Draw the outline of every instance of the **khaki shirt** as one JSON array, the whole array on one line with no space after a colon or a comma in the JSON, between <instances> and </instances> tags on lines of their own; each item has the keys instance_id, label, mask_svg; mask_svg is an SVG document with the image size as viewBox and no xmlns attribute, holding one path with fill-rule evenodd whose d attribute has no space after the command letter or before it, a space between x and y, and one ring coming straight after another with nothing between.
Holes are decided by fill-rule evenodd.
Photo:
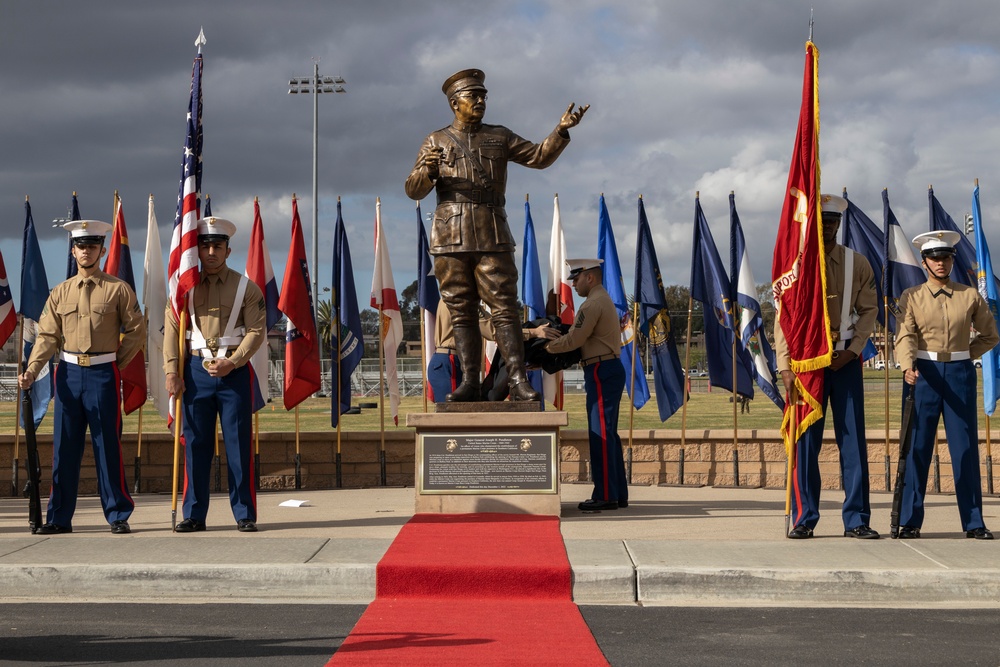
<instances>
[{"instance_id":1,"label":"khaki shirt","mask_svg":"<svg viewBox=\"0 0 1000 667\"><path fill-rule=\"evenodd\" d=\"M38 324L38 335L25 371L36 377L46 362L59 350L74 353L100 354L117 353L118 367L126 366L143 347L146 335L145 323L134 292L124 281L99 270L86 280L78 275L57 285L50 293ZM90 346L83 345L79 339L84 326L90 331ZM89 289L89 298L84 291Z\"/></svg>"},{"instance_id":2,"label":"khaki shirt","mask_svg":"<svg viewBox=\"0 0 1000 667\"><path fill-rule=\"evenodd\" d=\"M850 343L846 348L859 358L874 329L878 311L874 272L864 255L854 252L853 269L850 291L851 315L857 318L853 326L853 335ZM827 306L830 322L831 332L838 333L841 328L845 263L845 253L851 250L839 244L826 256ZM774 329L775 343L776 365L779 372L792 369L786 340L780 326L776 324Z\"/></svg>"},{"instance_id":3,"label":"khaki shirt","mask_svg":"<svg viewBox=\"0 0 1000 667\"><path fill-rule=\"evenodd\" d=\"M206 338L221 336L232 311L241 277L239 273L225 266L218 274L219 304L217 311L208 304L209 281L213 278L210 274L201 273L199 282L188 296L193 300L194 314L199 328ZM236 326L246 328L244 338L235 350L231 347L228 357L237 368L245 365L264 341L265 311L265 304L261 289L252 281L248 281ZM178 321L169 303L165 315L164 352L164 370L167 374L178 373ZM186 347L186 356L191 348L189 343Z\"/></svg>"},{"instance_id":4,"label":"khaki shirt","mask_svg":"<svg viewBox=\"0 0 1000 667\"><path fill-rule=\"evenodd\" d=\"M938 296L939 288L930 282L907 289L900 298L899 305L902 315L897 318L897 339L895 345L896 356L903 369L913 369L917 350L936 352L969 352L972 358L977 358L1000 342L995 321L986 302L975 288L949 281Z\"/></svg>"},{"instance_id":5,"label":"khaki shirt","mask_svg":"<svg viewBox=\"0 0 1000 667\"><path fill-rule=\"evenodd\" d=\"M438 304L435 321L435 344L437 348L456 350L456 344L450 310L442 299ZM481 311L482 316L479 321L480 335L487 340L491 341L495 340L491 319L487 314Z\"/></svg>"},{"instance_id":6,"label":"khaki shirt","mask_svg":"<svg viewBox=\"0 0 1000 667\"><path fill-rule=\"evenodd\" d=\"M548 343L545 349L552 353L560 353L580 349L583 361L608 354L620 355L621 345L621 326L617 309L603 285L595 285L577 311L576 318L573 326L568 333Z\"/></svg>"}]
</instances>

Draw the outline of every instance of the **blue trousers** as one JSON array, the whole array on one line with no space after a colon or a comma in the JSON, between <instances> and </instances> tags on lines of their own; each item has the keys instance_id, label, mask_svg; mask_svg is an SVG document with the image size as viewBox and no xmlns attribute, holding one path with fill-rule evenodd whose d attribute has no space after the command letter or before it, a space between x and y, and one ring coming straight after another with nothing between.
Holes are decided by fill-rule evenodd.
<instances>
[{"instance_id":1,"label":"blue trousers","mask_svg":"<svg viewBox=\"0 0 1000 667\"><path fill-rule=\"evenodd\" d=\"M845 493L842 515L845 531L870 523L870 486L865 426L862 365L859 360L853 360L836 372L826 368L824 380L824 394L821 406L822 416L806 432L799 441L796 455L792 501L792 513L794 524L815 528L819 520L819 505L821 486L819 463L827 405L832 409L836 442L839 450L840 466Z\"/></svg>"},{"instance_id":2,"label":"blue trousers","mask_svg":"<svg viewBox=\"0 0 1000 667\"><path fill-rule=\"evenodd\" d=\"M460 362L457 355L435 352L428 363L428 371L427 376L432 392L430 399L436 403L444 402L447 395L455 391L462 380L462 371Z\"/></svg>"},{"instance_id":3,"label":"blue trousers","mask_svg":"<svg viewBox=\"0 0 1000 667\"><path fill-rule=\"evenodd\" d=\"M237 522L243 519L257 520L252 431L252 379L249 365L244 365L223 378L214 378L202 367L202 358L190 357L185 361L185 386L183 394L183 429L186 441L185 458L185 481L183 511L184 518L206 522L210 497L211 466L215 451L216 417L220 417L226 455L230 502L233 514Z\"/></svg>"},{"instance_id":4,"label":"blue trousers","mask_svg":"<svg viewBox=\"0 0 1000 667\"><path fill-rule=\"evenodd\" d=\"M625 371L619 359L595 363L584 368L584 374L588 420L591 470L595 488L591 498L598 500L628 501L627 479L621 441L618 432L618 420L620 404L625 385Z\"/></svg>"},{"instance_id":5,"label":"blue trousers","mask_svg":"<svg viewBox=\"0 0 1000 667\"><path fill-rule=\"evenodd\" d=\"M963 531L983 527L981 482L979 462L977 399L977 376L972 361L940 362L918 359L916 366L920 376L912 389L914 393L914 425L911 450L908 457L900 520L902 526L921 527L924 517L924 498L939 420L943 413L948 447L951 456L957 502Z\"/></svg>"},{"instance_id":6,"label":"blue trousers","mask_svg":"<svg viewBox=\"0 0 1000 667\"><path fill-rule=\"evenodd\" d=\"M47 511L47 522L71 528L77 501L86 430L89 425L97 472L98 486L105 518L110 523L120 520L128 520L134 509L134 503L127 489L120 440L122 427L121 416L120 376L116 362L87 367L63 362L57 366L55 381L53 472L52 486Z\"/></svg>"}]
</instances>

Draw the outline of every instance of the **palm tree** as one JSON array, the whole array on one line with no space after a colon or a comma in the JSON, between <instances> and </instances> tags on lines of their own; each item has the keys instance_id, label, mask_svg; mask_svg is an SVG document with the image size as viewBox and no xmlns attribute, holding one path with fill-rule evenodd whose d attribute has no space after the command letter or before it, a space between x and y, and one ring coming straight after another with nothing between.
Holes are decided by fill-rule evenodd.
<instances>
[{"instance_id":1,"label":"palm tree","mask_svg":"<svg viewBox=\"0 0 1000 667\"><path fill-rule=\"evenodd\" d=\"M332 339L333 317L333 308L331 299L318 302L318 333L321 343L321 358L328 357Z\"/></svg>"}]
</instances>

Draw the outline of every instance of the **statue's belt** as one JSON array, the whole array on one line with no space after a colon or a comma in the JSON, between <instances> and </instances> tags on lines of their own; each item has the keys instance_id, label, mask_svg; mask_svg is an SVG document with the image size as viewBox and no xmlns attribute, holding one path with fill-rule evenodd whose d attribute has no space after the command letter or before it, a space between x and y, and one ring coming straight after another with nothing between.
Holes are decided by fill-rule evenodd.
<instances>
[{"instance_id":1,"label":"statue's belt","mask_svg":"<svg viewBox=\"0 0 1000 667\"><path fill-rule=\"evenodd\" d=\"M457 191L437 192L437 202L439 205L443 203L469 203L503 207L505 204L505 195L488 190L467 190Z\"/></svg>"}]
</instances>

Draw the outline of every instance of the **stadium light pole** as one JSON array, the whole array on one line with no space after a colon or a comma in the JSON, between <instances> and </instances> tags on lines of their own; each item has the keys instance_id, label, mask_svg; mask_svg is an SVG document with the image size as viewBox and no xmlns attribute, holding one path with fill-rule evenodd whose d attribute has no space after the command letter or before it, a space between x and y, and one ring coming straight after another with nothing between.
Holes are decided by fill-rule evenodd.
<instances>
[{"instance_id":1,"label":"stadium light pole","mask_svg":"<svg viewBox=\"0 0 1000 667\"><path fill-rule=\"evenodd\" d=\"M313 58L314 66L314 71L311 77L294 77L289 80L289 94L312 94L313 100L313 150L312 173L312 289L313 310L315 321L319 322L318 257L318 95L324 93L346 93L343 84L347 82L341 77L321 77L319 71L319 58Z\"/></svg>"}]
</instances>

